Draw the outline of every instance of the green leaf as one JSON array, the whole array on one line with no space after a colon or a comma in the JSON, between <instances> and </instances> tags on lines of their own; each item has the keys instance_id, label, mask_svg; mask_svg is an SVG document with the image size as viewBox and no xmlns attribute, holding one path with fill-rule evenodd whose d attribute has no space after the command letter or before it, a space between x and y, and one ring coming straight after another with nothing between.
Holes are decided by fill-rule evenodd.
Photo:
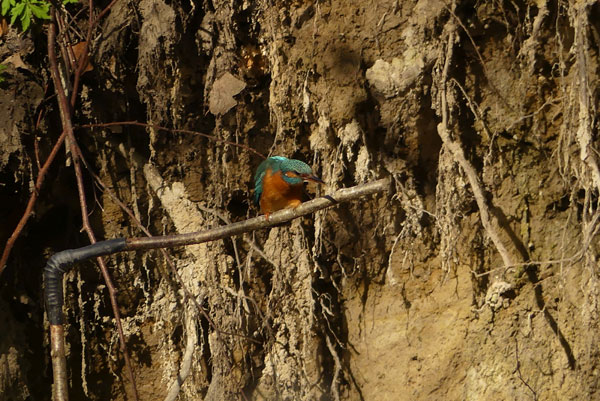
<instances>
[{"instance_id":1,"label":"green leaf","mask_svg":"<svg viewBox=\"0 0 600 401\"><path fill-rule=\"evenodd\" d=\"M1 8L0 13L5 16L8 11L10 5L10 1L8 0L2 0Z\"/></svg>"},{"instance_id":2,"label":"green leaf","mask_svg":"<svg viewBox=\"0 0 600 401\"><path fill-rule=\"evenodd\" d=\"M64 0L62 1L64 5L68 4L74 4L79 3L79 0Z\"/></svg>"},{"instance_id":3,"label":"green leaf","mask_svg":"<svg viewBox=\"0 0 600 401\"><path fill-rule=\"evenodd\" d=\"M18 17L22 14L25 7L26 3L22 2L15 5L16 6L11 9L11 19L10 24L13 25L17 18Z\"/></svg>"},{"instance_id":4,"label":"green leaf","mask_svg":"<svg viewBox=\"0 0 600 401\"><path fill-rule=\"evenodd\" d=\"M1 11L1 13L2 15L6 15L10 8L15 6L15 0L2 0Z\"/></svg>"},{"instance_id":5,"label":"green leaf","mask_svg":"<svg viewBox=\"0 0 600 401\"><path fill-rule=\"evenodd\" d=\"M10 24L14 26L16 19L20 20L23 31L26 31L32 23L38 20L48 20L51 18L49 14L50 8L50 2L46 0L0 0L0 12L4 15L10 13ZM78 0L60 0L65 3L76 2Z\"/></svg>"},{"instance_id":6,"label":"green leaf","mask_svg":"<svg viewBox=\"0 0 600 401\"><path fill-rule=\"evenodd\" d=\"M21 17L22 30L25 32L29 27L31 23L31 18L32 14L31 9L30 7L26 7L25 6L23 15Z\"/></svg>"},{"instance_id":7,"label":"green leaf","mask_svg":"<svg viewBox=\"0 0 600 401\"><path fill-rule=\"evenodd\" d=\"M38 2L36 3L38 4L30 3L30 7L31 11L36 18L43 19L50 19L49 12L50 3Z\"/></svg>"}]
</instances>

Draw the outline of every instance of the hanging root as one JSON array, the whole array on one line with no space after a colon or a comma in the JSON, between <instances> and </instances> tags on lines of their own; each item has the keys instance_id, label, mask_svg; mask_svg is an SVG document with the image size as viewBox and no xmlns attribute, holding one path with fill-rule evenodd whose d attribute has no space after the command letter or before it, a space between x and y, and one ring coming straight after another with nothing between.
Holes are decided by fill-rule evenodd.
<instances>
[{"instance_id":1,"label":"hanging root","mask_svg":"<svg viewBox=\"0 0 600 401\"><path fill-rule=\"evenodd\" d=\"M462 147L458 139L453 139L450 134L448 126L449 122L448 85L448 71L453 55L454 44L456 39L456 27L453 22L449 22L447 46L443 70L438 86L440 91L440 113L442 117L442 121L437 126L438 133L443 142L444 146L449 150L457 164L460 165L468 180L479 210L481 222L486 232L491 239L500 255L505 266L509 266L513 265L512 257L501 239L496 226L493 222L483 189L480 180L474 167L466 158Z\"/></svg>"},{"instance_id":2,"label":"hanging root","mask_svg":"<svg viewBox=\"0 0 600 401\"><path fill-rule=\"evenodd\" d=\"M597 151L593 147L593 139L592 128L595 111L590 103L588 72L587 60L589 56L587 52L588 44L587 36L588 30L588 15L587 10L588 6L594 2L588 2L586 3L578 3L575 7L573 19L575 32L575 41L574 45L577 57L578 87L579 115L579 126L577 130L577 140L580 150L580 158L591 175L591 180L597 191L600 191L600 169L598 165L598 160Z\"/></svg>"},{"instance_id":3,"label":"hanging root","mask_svg":"<svg viewBox=\"0 0 600 401\"><path fill-rule=\"evenodd\" d=\"M183 358L181 364L181 366L176 378L169 388L165 401L175 401L178 397L181 387L189 375L191 370L194 352L198 344L198 335L196 329L196 321L198 317L195 308L189 308L185 318L186 333L187 339Z\"/></svg>"}]
</instances>

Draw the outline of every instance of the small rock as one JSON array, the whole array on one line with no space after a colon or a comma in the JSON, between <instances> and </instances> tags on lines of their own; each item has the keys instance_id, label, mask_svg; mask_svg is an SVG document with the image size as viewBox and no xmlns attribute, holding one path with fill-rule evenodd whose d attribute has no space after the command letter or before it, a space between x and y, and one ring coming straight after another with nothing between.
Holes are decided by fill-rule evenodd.
<instances>
[{"instance_id":1,"label":"small rock","mask_svg":"<svg viewBox=\"0 0 600 401\"><path fill-rule=\"evenodd\" d=\"M387 98L392 98L407 90L417 79L421 74L425 66L424 59L413 52L406 52L403 59L395 58L389 63L381 59L377 60L373 66L366 71L366 77L374 92Z\"/></svg>"}]
</instances>

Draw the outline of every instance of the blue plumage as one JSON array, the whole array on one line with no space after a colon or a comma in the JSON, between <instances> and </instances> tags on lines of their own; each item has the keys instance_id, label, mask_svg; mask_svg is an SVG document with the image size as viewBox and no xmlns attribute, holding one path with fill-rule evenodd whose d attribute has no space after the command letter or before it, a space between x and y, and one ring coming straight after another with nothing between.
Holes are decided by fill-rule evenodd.
<instances>
[{"instance_id":1,"label":"blue plumage","mask_svg":"<svg viewBox=\"0 0 600 401\"><path fill-rule=\"evenodd\" d=\"M272 156L263 161L259 166L254 177L254 182L255 186L254 193L254 201L256 205L258 205L263 191L263 182L266 172L270 169L272 174L281 171L282 173L282 177L289 185L296 185L301 183L305 180L301 177L308 176L312 176L312 170L310 166L300 160L290 159L280 156ZM285 173L290 171L294 172L298 175L293 177L288 177Z\"/></svg>"}]
</instances>

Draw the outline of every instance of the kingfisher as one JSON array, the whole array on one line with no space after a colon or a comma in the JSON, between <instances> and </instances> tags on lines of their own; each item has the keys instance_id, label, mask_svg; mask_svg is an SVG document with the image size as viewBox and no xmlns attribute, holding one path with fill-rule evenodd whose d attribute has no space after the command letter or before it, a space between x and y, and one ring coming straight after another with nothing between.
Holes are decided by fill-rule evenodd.
<instances>
[{"instance_id":1,"label":"kingfisher","mask_svg":"<svg viewBox=\"0 0 600 401\"><path fill-rule=\"evenodd\" d=\"M321 179L314 175L310 166L300 160L290 159L280 156L272 156L263 161L259 166L254 177L255 188L254 193L254 202L256 206L260 205L261 211L268 221L270 213L286 208L295 208L299 206L302 201L304 190L303 182L310 181L320 183L324 183Z\"/></svg>"}]
</instances>

